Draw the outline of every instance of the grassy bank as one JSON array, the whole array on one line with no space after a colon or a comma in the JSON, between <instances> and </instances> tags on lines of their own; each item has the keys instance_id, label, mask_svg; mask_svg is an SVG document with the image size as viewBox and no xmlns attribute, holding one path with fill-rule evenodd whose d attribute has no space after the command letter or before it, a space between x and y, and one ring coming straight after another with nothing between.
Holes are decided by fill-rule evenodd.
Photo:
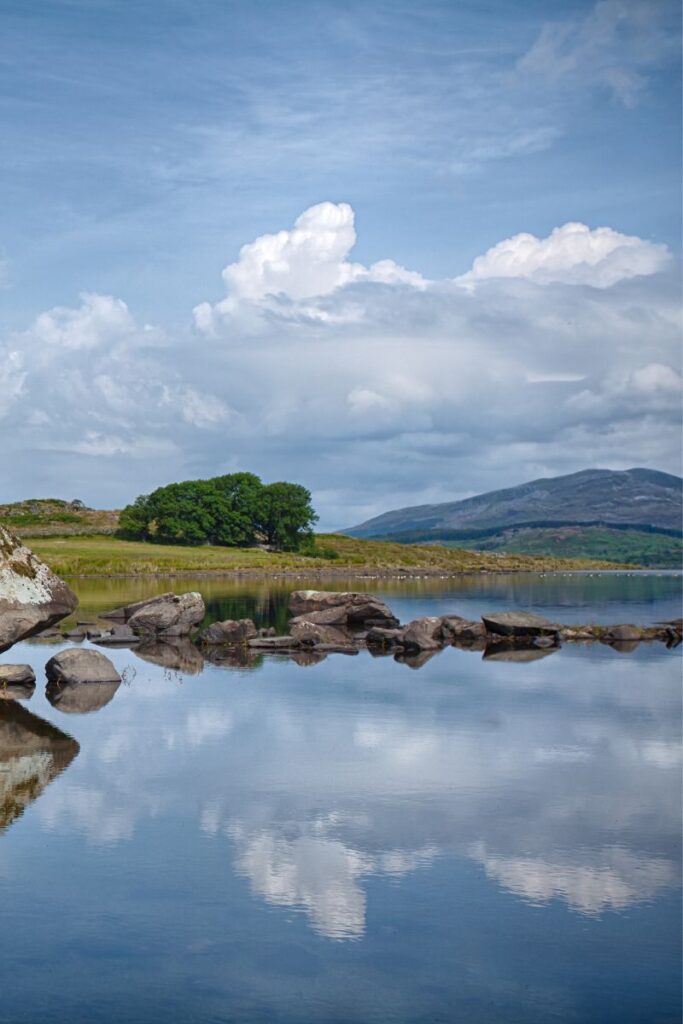
<instances>
[{"instance_id":1,"label":"grassy bank","mask_svg":"<svg viewBox=\"0 0 683 1024\"><path fill-rule=\"evenodd\" d=\"M62 575L100 576L186 573L323 573L328 574L369 571L384 573L403 571L411 572L542 571L579 569L615 568L614 564L513 554L507 555L467 551L436 546L413 546L381 541L370 541L336 535L320 535L316 538L317 546L326 558L289 553L275 553L253 548L245 549L206 546L186 547L123 541L107 535L94 536L32 537L28 541L33 550L55 571Z\"/></svg>"}]
</instances>

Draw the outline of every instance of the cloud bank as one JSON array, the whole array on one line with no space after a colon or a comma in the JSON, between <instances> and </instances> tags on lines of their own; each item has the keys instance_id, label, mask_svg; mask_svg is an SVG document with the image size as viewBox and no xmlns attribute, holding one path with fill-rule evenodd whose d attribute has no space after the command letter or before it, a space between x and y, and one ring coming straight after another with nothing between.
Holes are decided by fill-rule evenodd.
<instances>
[{"instance_id":1,"label":"cloud bank","mask_svg":"<svg viewBox=\"0 0 683 1024\"><path fill-rule=\"evenodd\" d=\"M59 306L40 314L26 330L8 335L2 343L0 421L13 440L0 455L2 472L12 497L69 491L91 503L118 505L168 480L249 467L268 479L295 478L310 486L326 527L340 527L395 505L449 499L531 478L598 465L625 468L639 464L679 470L680 328L678 286L667 247L609 228L568 222L541 238L521 232L493 246L462 273L435 282L387 257L366 265L351 258L356 238L354 211L348 203L321 202L304 211L292 226L248 241L222 273L225 295L196 305L193 326L179 332L140 322L120 297L85 293L77 306Z\"/></svg>"}]
</instances>

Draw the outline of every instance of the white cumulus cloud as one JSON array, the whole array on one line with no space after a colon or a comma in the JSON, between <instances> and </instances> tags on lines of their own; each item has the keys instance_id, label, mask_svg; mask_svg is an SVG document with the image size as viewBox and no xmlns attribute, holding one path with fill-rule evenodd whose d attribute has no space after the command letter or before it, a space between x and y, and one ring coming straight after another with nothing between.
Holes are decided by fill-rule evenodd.
<instances>
[{"instance_id":1,"label":"white cumulus cloud","mask_svg":"<svg viewBox=\"0 0 683 1024\"><path fill-rule=\"evenodd\" d=\"M195 310L195 323L200 330L211 330L214 316L233 313L241 301L259 303L277 295L298 303L330 294L340 287L358 281L369 281L386 284L406 284L421 288L427 283L420 274L407 270L390 259L381 260L368 267L349 261L348 257L356 241L354 209L347 203L337 204L327 201L308 208L296 219L293 229L262 235L242 247L237 261L228 265L221 273L227 289L227 297L215 306L203 302ZM316 313L308 307L306 313L316 319Z\"/></svg>"},{"instance_id":2,"label":"white cumulus cloud","mask_svg":"<svg viewBox=\"0 0 683 1024\"><path fill-rule=\"evenodd\" d=\"M622 280L656 273L664 268L670 257L666 246L649 242L636 236L625 235L609 227L590 228L583 223L571 222L552 230L549 236L541 239L529 233L520 233L498 243L474 261L471 270L456 279L460 284L472 287L482 280L500 278L525 278L541 283L555 282L607 288Z\"/></svg>"}]
</instances>

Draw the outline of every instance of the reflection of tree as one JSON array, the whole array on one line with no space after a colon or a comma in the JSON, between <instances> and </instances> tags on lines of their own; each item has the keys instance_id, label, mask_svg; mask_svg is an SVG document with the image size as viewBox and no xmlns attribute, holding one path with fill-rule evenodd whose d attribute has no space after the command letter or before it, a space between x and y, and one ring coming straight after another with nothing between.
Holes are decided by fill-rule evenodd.
<instances>
[{"instance_id":1,"label":"reflection of tree","mask_svg":"<svg viewBox=\"0 0 683 1024\"><path fill-rule=\"evenodd\" d=\"M68 767L79 752L79 745L75 740L14 702L2 702L0 706L0 831L5 830L62 770Z\"/></svg>"}]
</instances>

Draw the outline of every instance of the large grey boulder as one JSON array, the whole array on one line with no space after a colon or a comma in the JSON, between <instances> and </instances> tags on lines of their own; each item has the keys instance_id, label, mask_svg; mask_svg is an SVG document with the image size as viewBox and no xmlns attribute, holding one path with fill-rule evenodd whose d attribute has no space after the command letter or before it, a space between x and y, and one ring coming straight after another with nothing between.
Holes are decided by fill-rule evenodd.
<instances>
[{"instance_id":1,"label":"large grey boulder","mask_svg":"<svg viewBox=\"0 0 683 1024\"><path fill-rule=\"evenodd\" d=\"M289 611L293 617L337 609L338 613L334 623L327 621L329 625L335 624L353 626L384 626L388 628L397 627L399 623L390 608L382 601L371 595L353 592L345 592L302 590L290 594Z\"/></svg>"},{"instance_id":2,"label":"large grey boulder","mask_svg":"<svg viewBox=\"0 0 683 1024\"><path fill-rule=\"evenodd\" d=\"M435 651L443 647L442 632L442 617L424 617L412 621L402 629L400 643L407 652L418 652Z\"/></svg>"},{"instance_id":3,"label":"large grey boulder","mask_svg":"<svg viewBox=\"0 0 683 1024\"><path fill-rule=\"evenodd\" d=\"M19 640L37 633L72 613L78 604L78 598L61 579L57 576L16 537L0 525L0 650L5 650Z\"/></svg>"},{"instance_id":4,"label":"large grey boulder","mask_svg":"<svg viewBox=\"0 0 683 1024\"><path fill-rule=\"evenodd\" d=\"M205 615L204 601L199 593L192 592L179 595L164 595L145 604L128 616L125 620L132 630L139 635L162 637L187 636L200 624Z\"/></svg>"},{"instance_id":5,"label":"large grey boulder","mask_svg":"<svg viewBox=\"0 0 683 1024\"><path fill-rule=\"evenodd\" d=\"M121 683L121 678L111 661L103 654L92 649L74 648L68 648L53 656L47 663L45 669L48 680L61 685L85 683Z\"/></svg>"},{"instance_id":6,"label":"large grey boulder","mask_svg":"<svg viewBox=\"0 0 683 1024\"><path fill-rule=\"evenodd\" d=\"M509 637L522 637L545 636L557 637L560 630L559 625L533 613L525 612L499 612L480 616L488 633Z\"/></svg>"},{"instance_id":7,"label":"large grey boulder","mask_svg":"<svg viewBox=\"0 0 683 1024\"><path fill-rule=\"evenodd\" d=\"M136 612L156 602L171 599L175 596L171 591L164 594L134 602L127 605L116 608L104 613L99 616L101 618L123 622L127 622L130 617Z\"/></svg>"},{"instance_id":8,"label":"large grey boulder","mask_svg":"<svg viewBox=\"0 0 683 1024\"><path fill-rule=\"evenodd\" d=\"M305 615L294 620L290 626L291 636L298 640L302 645L309 646L329 645L346 648L354 644L354 638L344 627L319 623L314 618L308 619Z\"/></svg>"},{"instance_id":9,"label":"large grey boulder","mask_svg":"<svg viewBox=\"0 0 683 1024\"><path fill-rule=\"evenodd\" d=\"M249 618L238 620L226 620L213 623L202 631L198 639L202 646L220 645L237 646L246 644L248 640L257 637L258 633L253 621Z\"/></svg>"}]
</instances>

